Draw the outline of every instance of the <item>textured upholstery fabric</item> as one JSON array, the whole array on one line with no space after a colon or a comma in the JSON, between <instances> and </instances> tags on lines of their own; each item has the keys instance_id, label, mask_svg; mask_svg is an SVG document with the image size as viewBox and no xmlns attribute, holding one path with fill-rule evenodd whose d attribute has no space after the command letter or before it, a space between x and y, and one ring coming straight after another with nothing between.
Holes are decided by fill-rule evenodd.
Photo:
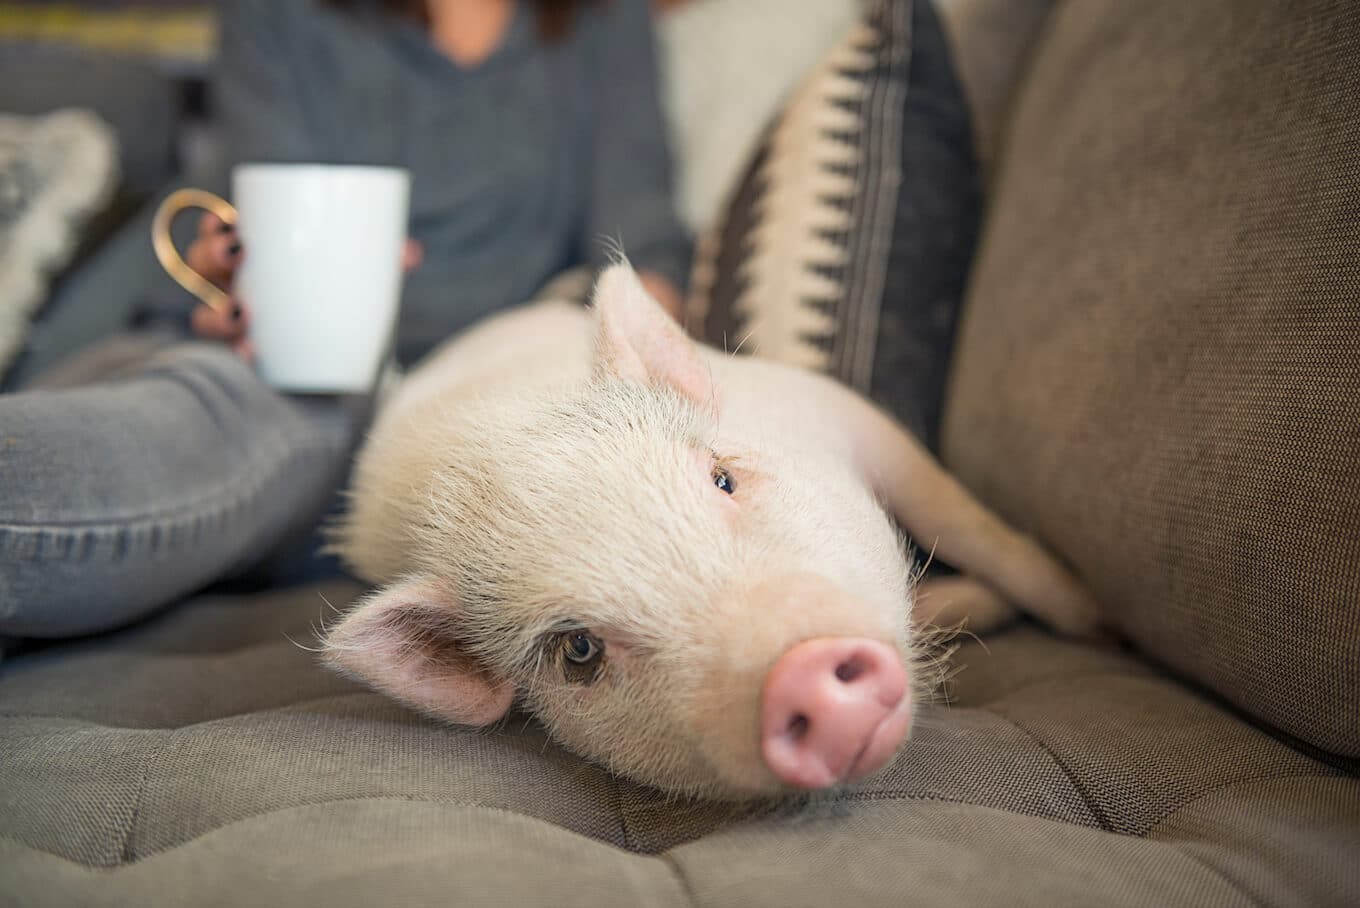
<instances>
[{"instance_id":1,"label":"textured upholstery fabric","mask_svg":"<svg viewBox=\"0 0 1360 908\"><path fill-rule=\"evenodd\" d=\"M1360 781L1279 742L1129 656L1058 641L1024 626L959 651L949 701L925 706L913 741L883 775L839 797L772 807L679 802L610 776L549 744L538 726L518 716L489 733L442 727L321 668L305 645L330 608L346 606L358 590L338 585L242 598L204 598L108 638L50 647L0 662L0 892L0 905L145 904L266 904L747 905L826 905L858 893L864 905L1017 903L1118 904L1337 904L1360 897Z\"/></svg>"},{"instance_id":2,"label":"textured upholstery fabric","mask_svg":"<svg viewBox=\"0 0 1360 908\"><path fill-rule=\"evenodd\" d=\"M1349 758L1360 757L1360 249L1360 6L1346 0L1269 3L1084 0L1055 8L1015 105L954 364L944 448L947 462L982 496L1064 554L1098 593L1113 624L1158 659L1302 741Z\"/></svg>"}]
</instances>

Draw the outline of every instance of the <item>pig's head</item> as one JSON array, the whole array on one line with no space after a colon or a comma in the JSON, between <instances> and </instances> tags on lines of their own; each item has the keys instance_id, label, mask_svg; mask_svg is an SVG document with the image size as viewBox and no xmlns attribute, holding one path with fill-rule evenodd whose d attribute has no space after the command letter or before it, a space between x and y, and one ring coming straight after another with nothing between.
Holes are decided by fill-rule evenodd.
<instances>
[{"instance_id":1,"label":"pig's head","mask_svg":"<svg viewBox=\"0 0 1360 908\"><path fill-rule=\"evenodd\" d=\"M721 424L720 394L700 353L643 290L630 268L618 265L603 274L595 291L595 374L585 385L546 396L502 397L458 409L455 438L433 426L422 443L444 444L438 470L404 487L420 517L386 543L403 551L405 576L367 598L328 633L327 646L333 663L410 705L459 724L496 723L518 699L566 746L622 774L670 791L731 799L834 786L875 772L895 754L911 721L910 625L911 579L900 535L862 481L843 463L782 448L766 437Z\"/></svg>"}]
</instances>

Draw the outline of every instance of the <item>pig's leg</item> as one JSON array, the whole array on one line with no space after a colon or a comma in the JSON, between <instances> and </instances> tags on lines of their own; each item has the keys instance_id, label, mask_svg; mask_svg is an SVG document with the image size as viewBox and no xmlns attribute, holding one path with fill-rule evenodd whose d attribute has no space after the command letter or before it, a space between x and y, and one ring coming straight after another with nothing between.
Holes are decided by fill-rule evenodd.
<instances>
[{"instance_id":1,"label":"pig's leg","mask_svg":"<svg viewBox=\"0 0 1360 908\"><path fill-rule=\"evenodd\" d=\"M1016 531L976 500L916 439L867 401L847 392L856 402L845 409L860 464L901 525L923 546L934 547L938 555L971 576L981 579L1008 600L1062 632L1075 635L1094 634L1100 622L1096 604L1081 583L1032 538Z\"/></svg>"},{"instance_id":2,"label":"pig's leg","mask_svg":"<svg viewBox=\"0 0 1360 908\"><path fill-rule=\"evenodd\" d=\"M916 589L912 620L918 627L930 625L942 628L960 627L974 633L988 633L1015 619L1016 611L999 593L984 583L971 577L950 576L929 579L923 582Z\"/></svg>"}]
</instances>

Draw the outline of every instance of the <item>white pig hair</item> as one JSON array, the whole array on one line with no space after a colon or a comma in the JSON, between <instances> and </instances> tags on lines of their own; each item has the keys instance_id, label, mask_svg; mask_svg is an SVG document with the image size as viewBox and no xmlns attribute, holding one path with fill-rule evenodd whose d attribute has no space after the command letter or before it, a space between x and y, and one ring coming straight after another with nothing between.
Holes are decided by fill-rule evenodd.
<instances>
[{"instance_id":1,"label":"white pig hair","mask_svg":"<svg viewBox=\"0 0 1360 908\"><path fill-rule=\"evenodd\" d=\"M734 562L730 542L702 520L704 485L675 480L677 472L689 473L686 450L709 451L714 431L706 413L671 391L623 381L599 380L549 398L539 396L460 403L456 420L417 416L399 434L402 451L376 452L367 459L384 467L360 479L368 487L354 514L335 534L336 546L366 579L385 584L409 572L439 579L457 601L458 635L492 666L526 665L534 660L534 642L571 619L587 621L602 612L614 628L641 641L668 637L665 618L642 605L674 598L639 585L659 576L671 583L722 576ZM712 593L696 582L695 603ZM423 462L425 470L408 470L403 462ZM563 590L572 591L579 601L562 601ZM620 590L630 590L630 601L618 602Z\"/></svg>"}]
</instances>

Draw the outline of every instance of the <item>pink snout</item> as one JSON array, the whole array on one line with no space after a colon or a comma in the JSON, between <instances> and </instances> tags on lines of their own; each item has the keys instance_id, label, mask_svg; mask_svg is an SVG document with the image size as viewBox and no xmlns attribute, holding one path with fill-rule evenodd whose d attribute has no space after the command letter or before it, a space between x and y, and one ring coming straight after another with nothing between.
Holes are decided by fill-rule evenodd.
<instances>
[{"instance_id":1,"label":"pink snout","mask_svg":"<svg viewBox=\"0 0 1360 908\"><path fill-rule=\"evenodd\" d=\"M882 767L895 754L910 725L911 707L907 675L897 651L883 642L857 638L818 638L802 642L785 652L770 670L764 686L761 723L762 753L768 768L784 783L804 789L819 789L866 776Z\"/></svg>"}]
</instances>

